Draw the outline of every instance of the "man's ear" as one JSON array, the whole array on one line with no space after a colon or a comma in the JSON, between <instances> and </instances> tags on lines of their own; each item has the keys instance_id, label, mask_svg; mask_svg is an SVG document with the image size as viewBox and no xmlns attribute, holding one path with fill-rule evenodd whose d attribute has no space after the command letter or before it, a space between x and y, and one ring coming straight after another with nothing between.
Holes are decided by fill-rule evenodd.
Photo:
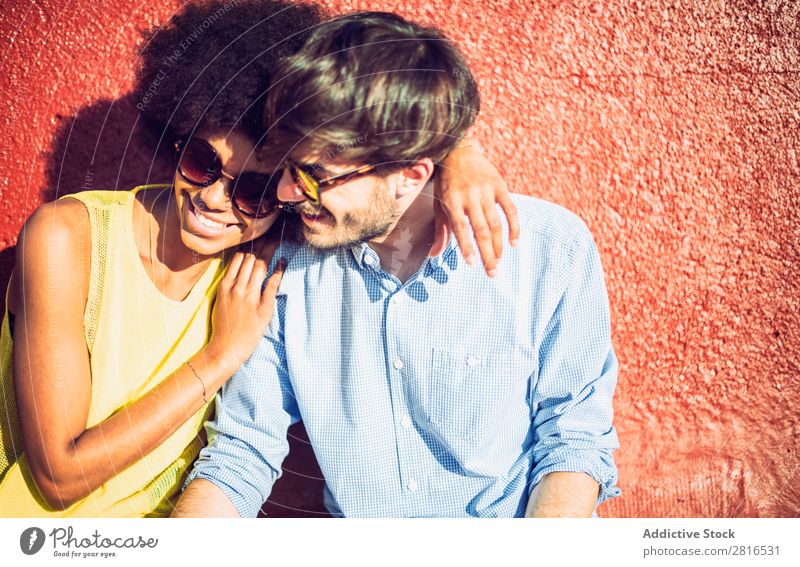
<instances>
[{"instance_id":1,"label":"man's ear","mask_svg":"<svg viewBox=\"0 0 800 567\"><path fill-rule=\"evenodd\" d=\"M399 172L396 197L401 198L411 194L418 194L425 186L433 175L435 167L433 161L429 158L423 158Z\"/></svg>"}]
</instances>

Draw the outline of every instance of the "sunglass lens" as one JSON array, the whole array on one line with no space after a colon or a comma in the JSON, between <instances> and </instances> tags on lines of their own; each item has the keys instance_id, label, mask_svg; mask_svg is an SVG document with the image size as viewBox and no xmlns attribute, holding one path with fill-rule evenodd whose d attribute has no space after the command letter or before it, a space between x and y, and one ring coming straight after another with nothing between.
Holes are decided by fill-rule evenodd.
<instances>
[{"instance_id":1,"label":"sunglass lens","mask_svg":"<svg viewBox=\"0 0 800 567\"><path fill-rule=\"evenodd\" d=\"M310 200L314 202L318 202L318 182L308 173L302 169L292 164L292 169L291 173L294 180L298 185L303 194Z\"/></svg>"},{"instance_id":2,"label":"sunglass lens","mask_svg":"<svg viewBox=\"0 0 800 567\"><path fill-rule=\"evenodd\" d=\"M264 216L271 213L278 206L277 190L281 171L268 175L246 172L238 177L233 188L232 199L240 210L252 216Z\"/></svg>"},{"instance_id":3,"label":"sunglass lens","mask_svg":"<svg viewBox=\"0 0 800 567\"><path fill-rule=\"evenodd\" d=\"M194 139L190 139L187 143L180 158L179 166L180 172L189 182L199 185L207 185L213 182L220 177L221 171L221 165L216 152L211 146L202 141Z\"/></svg>"}]
</instances>

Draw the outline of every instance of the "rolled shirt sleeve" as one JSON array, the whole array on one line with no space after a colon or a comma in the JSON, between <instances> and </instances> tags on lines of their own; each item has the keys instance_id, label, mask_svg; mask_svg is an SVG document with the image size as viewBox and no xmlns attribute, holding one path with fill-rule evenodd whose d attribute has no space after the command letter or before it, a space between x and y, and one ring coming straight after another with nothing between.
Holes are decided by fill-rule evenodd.
<instances>
[{"instance_id":1,"label":"rolled shirt sleeve","mask_svg":"<svg viewBox=\"0 0 800 567\"><path fill-rule=\"evenodd\" d=\"M281 476L281 465L289 450L287 431L290 425L299 420L299 412L288 376L282 331L286 297L278 296L275 316L255 352L225 385L217 397L215 419L206 423L209 444L202 450L184 486L198 478L210 480L225 493L242 517L255 517L268 497L275 482Z\"/></svg>"},{"instance_id":2,"label":"rolled shirt sleeve","mask_svg":"<svg viewBox=\"0 0 800 567\"><path fill-rule=\"evenodd\" d=\"M579 234L567 251L562 286L564 291L544 331L539 349L538 374L532 382L531 404L534 439L534 465L529 486L529 492L547 474L554 472L584 472L597 481L601 489L594 508L610 497L618 496L621 492L616 486L618 475L612 452L620 445L612 422L613 414L612 399L618 376L618 362L612 346L608 297L599 255L589 230L581 223Z\"/></svg>"}]
</instances>

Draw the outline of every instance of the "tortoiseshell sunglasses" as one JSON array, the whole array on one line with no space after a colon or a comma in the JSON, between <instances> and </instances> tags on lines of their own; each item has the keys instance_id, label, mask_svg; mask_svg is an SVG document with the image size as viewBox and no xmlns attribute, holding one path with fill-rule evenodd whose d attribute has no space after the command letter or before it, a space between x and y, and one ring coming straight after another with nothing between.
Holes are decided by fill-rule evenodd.
<instances>
[{"instance_id":1,"label":"tortoiseshell sunglasses","mask_svg":"<svg viewBox=\"0 0 800 567\"><path fill-rule=\"evenodd\" d=\"M345 182L353 178L370 174L377 167L373 165L366 165L352 171L323 179L319 179L314 176L312 167L299 165L291 161L287 161L286 166L294 182L309 202L316 204L320 204L320 194L323 190L332 188Z\"/></svg>"}]
</instances>

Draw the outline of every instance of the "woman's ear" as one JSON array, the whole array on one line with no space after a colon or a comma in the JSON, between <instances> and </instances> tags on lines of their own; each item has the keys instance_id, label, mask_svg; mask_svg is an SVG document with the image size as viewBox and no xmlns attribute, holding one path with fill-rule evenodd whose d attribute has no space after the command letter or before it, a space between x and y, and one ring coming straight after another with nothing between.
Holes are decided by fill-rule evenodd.
<instances>
[{"instance_id":1,"label":"woman's ear","mask_svg":"<svg viewBox=\"0 0 800 567\"><path fill-rule=\"evenodd\" d=\"M433 161L429 158L422 158L413 164L403 169L399 173L396 196L402 198L412 194L417 195L425 186L431 178L434 172L435 167Z\"/></svg>"}]
</instances>

